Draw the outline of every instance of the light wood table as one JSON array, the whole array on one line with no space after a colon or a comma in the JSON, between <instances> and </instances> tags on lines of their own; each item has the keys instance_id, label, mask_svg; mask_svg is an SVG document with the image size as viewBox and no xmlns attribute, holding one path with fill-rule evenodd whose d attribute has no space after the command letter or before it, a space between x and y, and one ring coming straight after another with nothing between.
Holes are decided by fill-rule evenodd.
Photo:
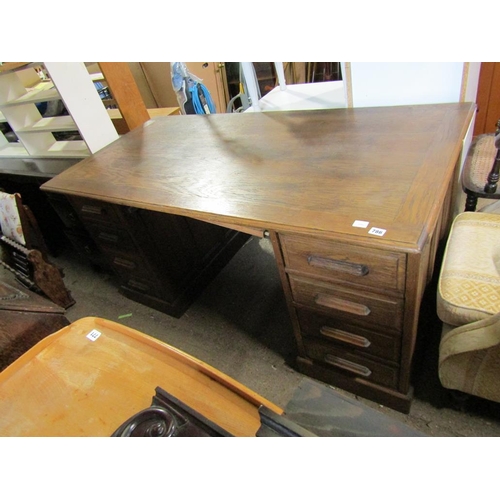
<instances>
[{"instance_id":1,"label":"light wood table","mask_svg":"<svg viewBox=\"0 0 500 500\"><path fill-rule=\"evenodd\" d=\"M433 271L437 245L449 228L452 193L464 139L475 111L472 103L445 104L262 113L173 116L151 120L46 183L41 189L65 195L100 200L120 205L185 216L271 238L290 314L297 348L297 366L303 373L402 411L408 411L412 397L411 374L421 299Z\"/></svg>"},{"instance_id":2,"label":"light wood table","mask_svg":"<svg viewBox=\"0 0 500 500\"><path fill-rule=\"evenodd\" d=\"M141 332L105 319L88 317L81 319L45 338L0 373L0 436L110 436L121 424L140 411L150 407L156 387L160 387L192 409L234 436L255 436L261 424L258 409L261 404L280 415L282 410L246 387L210 366Z\"/></svg>"}]
</instances>

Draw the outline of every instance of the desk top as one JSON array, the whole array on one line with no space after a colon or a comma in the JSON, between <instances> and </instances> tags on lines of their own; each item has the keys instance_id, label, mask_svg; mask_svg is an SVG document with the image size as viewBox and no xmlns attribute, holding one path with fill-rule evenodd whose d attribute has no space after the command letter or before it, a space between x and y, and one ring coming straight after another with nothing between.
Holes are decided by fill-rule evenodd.
<instances>
[{"instance_id":1,"label":"desk top","mask_svg":"<svg viewBox=\"0 0 500 500\"><path fill-rule=\"evenodd\" d=\"M437 218L462 148L462 142L474 113L474 104L468 103L257 113L171 116L149 121L44 184L41 189L196 218L210 222L321 236L361 242L371 237L373 244L417 251L422 247ZM386 229L383 237L367 234L370 227ZM356 220L369 222L368 228L352 226Z\"/></svg>"}]
</instances>

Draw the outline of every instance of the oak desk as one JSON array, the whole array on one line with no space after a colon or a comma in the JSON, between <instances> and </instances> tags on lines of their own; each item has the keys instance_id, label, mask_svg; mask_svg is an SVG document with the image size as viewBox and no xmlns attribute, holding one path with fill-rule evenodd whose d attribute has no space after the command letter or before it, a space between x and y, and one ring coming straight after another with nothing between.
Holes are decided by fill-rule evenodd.
<instances>
[{"instance_id":1,"label":"oak desk","mask_svg":"<svg viewBox=\"0 0 500 500\"><path fill-rule=\"evenodd\" d=\"M432 272L438 240L446 234L450 216L451 190L464 139L475 109L471 103L261 113L174 116L151 120L44 184L42 190L186 217L270 237L293 324L298 353L298 367L303 373L402 411L409 411L412 394L410 378L421 298Z\"/></svg>"}]
</instances>

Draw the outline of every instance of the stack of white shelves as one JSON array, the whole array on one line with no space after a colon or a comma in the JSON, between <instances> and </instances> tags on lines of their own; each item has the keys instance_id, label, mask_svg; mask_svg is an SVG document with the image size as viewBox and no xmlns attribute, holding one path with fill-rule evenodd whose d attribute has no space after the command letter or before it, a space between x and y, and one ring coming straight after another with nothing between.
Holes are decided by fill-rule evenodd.
<instances>
[{"instance_id":1,"label":"stack of white shelves","mask_svg":"<svg viewBox=\"0 0 500 500\"><path fill-rule=\"evenodd\" d=\"M31 63L14 69L0 72L0 122L6 120L17 137L18 142L9 142L4 135L0 132L0 158L83 158L97 151L119 137L87 71L84 63ZM37 103L46 103L60 99L65 105L68 115L43 118L37 107ZM34 66L44 68L47 80L40 79L26 86L26 71L36 75ZM82 139L70 140L58 140L54 133L59 132L74 132L74 136Z\"/></svg>"}]
</instances>

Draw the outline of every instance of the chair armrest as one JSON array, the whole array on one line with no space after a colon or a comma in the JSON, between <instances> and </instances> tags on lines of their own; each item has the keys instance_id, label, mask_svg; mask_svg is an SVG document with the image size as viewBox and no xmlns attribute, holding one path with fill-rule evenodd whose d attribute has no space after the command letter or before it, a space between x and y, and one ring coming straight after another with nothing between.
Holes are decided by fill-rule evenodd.
<instances>
[{"instance_id":1,"label":"chair armrest","mask_svg":"<svg viewBox=\"0 0 500 500\"><path fill-rule=\"evenodd\" d=\"M484 319L452 329L445 333L441 339L439 350L439 364L443 363L449 358L456 355L490 348L500 344L500 312L488 318Z\"/></svg>"}]
</instances>

